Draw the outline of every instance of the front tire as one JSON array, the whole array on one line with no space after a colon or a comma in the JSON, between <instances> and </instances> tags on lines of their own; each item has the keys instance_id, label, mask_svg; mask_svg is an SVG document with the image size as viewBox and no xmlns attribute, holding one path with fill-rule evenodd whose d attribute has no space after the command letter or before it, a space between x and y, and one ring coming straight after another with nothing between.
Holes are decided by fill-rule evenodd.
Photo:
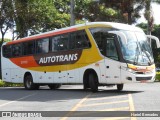
<instances>
[{"instance_id":1,"label":"front tire","mask_svg":"<svg viewBox=\"0 0 160 120\"><path fill-rule=\"evenodd\" d=\"M122 91L123 90L123 86L125 85L121 84L117 84L117 89L118 91Z\"/></svg>"},{"instance_id":2,"label":"front tire","mask_svg":"<svg viewBox=\"0 0 160 120\"><path fill-rule=\"evenodd\" d=\"M88 79L85 79L83 82L83 89L86 90L89 88L90 88L89 85Z\"/></svg>"},{"instance_id":3,"label":"front tire","mask_svg":"<svg viewBox=\"0 0 160 120\"><path fill-rule=\"evenodd\" d=\"M93 74L89 74L89 85L91 89L92 92L97 92L98 90L98 79L96 75L92 73Z\"/></svg>"},{"instance_id":4,"label":"front tire","mask_svg":"<svg viewBox=\"0 0 160 120\"><path fill-rule=\"evenodd\" d=\"M24 83L25 89L30 90L39 89L39 85L37 85L33 83L33 79L31 75L27 75L24 80Z\"/></svg>"}]
</instances>

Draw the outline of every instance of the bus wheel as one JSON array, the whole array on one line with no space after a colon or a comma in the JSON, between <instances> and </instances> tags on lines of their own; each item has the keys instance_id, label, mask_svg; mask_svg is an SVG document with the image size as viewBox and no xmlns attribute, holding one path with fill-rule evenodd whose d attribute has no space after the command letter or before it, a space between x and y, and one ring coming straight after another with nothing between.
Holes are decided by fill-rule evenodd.
<instances>
[{"instance_id":1,"label":"bus wheel","mask_svg":"<svg viewBox=\"0 0 160 120\"><path fill-rule=\"evenodd\" d=\"M48 85L50 89L53 89L51 90L56 89L57 89L61 87L61 84L51 84L49 85Z\"/></svg>"},{"instance_id":2,"label":"bus wheel","mask_svg":"<svg viewBox=\"0 0 160 120\"><path fill-rule=\"evenodd\" d=\"M96 75L94 74L89 74L89 85L91 89L92 92L97 92L98 90L98 79Z\"/></svg>"},{"instance_id":3,"label":"bus wheel","mask_svg":"<svg viewBox=\"0 0 160 120\"><path fill-rule=\"evenodd\" d=\"M87 80L84 80L83 87L84 90L87 90L89 88L89 84Z\"/></svg>"},{"instance_id":4,"label":"bus wheel","mask_svg":"<svg viewBox=\"0 0 160 120\"><path fill-rule=\"evenodd\" d=\"M28 90L39 89L39 85L35 85L33 82L33 79L31 75L27 75L24 80L24 84L25 88L26 89Z\"/></svg>"},{"instance_id":5,"label":"bus wheel","mask_svg":"<svg viewBox=\"0 0 160 120\"><path fill-rule=\"evenodd\" d=\"M117 84L117 90L119 91L123 90L123 84Z\"/></svg>"}]
</instances>

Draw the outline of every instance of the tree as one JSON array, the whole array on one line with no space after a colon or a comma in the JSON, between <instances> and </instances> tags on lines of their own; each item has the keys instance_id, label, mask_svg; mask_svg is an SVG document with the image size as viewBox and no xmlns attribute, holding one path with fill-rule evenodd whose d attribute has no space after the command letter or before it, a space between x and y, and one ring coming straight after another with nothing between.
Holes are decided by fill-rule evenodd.
<instances>
[{"instance_id":1,"label":"tree","mask_svg":"<svg viewBox=\"0 0 160 120\"><path fill-rule=\"evenodd\" d=\"M132 24L136 22L136 20L140 18L141 17L139 12L143 9L142 1L140 0L129 0L123 1L125 0L120 0L120 2L121 6L120 4L121 13L125 19L125 22L129 24Z\"/></svg>"},{"instance_id":2,"label":"tree","mask_svg":"<svg viewBox=\"0 0 160 120\"><path fill-rule=\"evenodd\" d=\"M71 11L73 16L74 13L75 21L77 23L83 23L84 21L83 19L87 18L89 21L88 16L89 15L85 13L88 13L88 9L90 4L92 0L82 0L84 1L80 0L54 0L54 5L59 13L61 14L63 13L64 15L64 13L69 16L70 20L71 18ZM74 4L74 11L70 9L73 7L73 2ZM66 24L68 27L68 23L66 20Z\"/></svg>"},{"instance_id":3,"label":"tree","mask_svg":"<svg viewBox=\"0 0 160 120\"><path fill-rule=\"evenodd\" d=\"M70 7L70 17L71 15L70 22L70 26L75 25L75 17L74 10L75 4L75 0L70 0L70 4L71 2Z\"/></svg>"},{"instance_id":4,"label":"tree","mask_svg":"<svg viewBox=\"0 0 160 120\"><path fill-rule=\"evenodd\" d=\"M61 9L59 9L57 10L54 4L55 2L58 3L54 0L45 0L41 1L35 0L23 0L25 1L19 0L15 0L15 8L16 14L15 12L16 33L19 36L16 38L28 37L26 36L33 35L39 33L48 31L52 30L56 28L60 28L66 26L66 22L68 26L69 20L69 15L65 13L60 13Z\"/></svg>"},{"instance_id":5,"label":"tree","mask_svg":"<svg viewBox=\"0 0 160 120\"><path fill-rule=\"evenodd\" d=\"M99 2L98 2L91 0L74 0L75 3L74 10L75 19L76 23L82 23L86 21L86 20L89 21L93 21L108 20L109 18L111 19L115 18L112 16L115 16L117 13L117 11L116 11L110 7L111 8L106 8L105 5L104 5ZM72 0L59 0L59 2L54 2L56 9L60 11L61 12L68 14L70 17L70 11L71 3L70 1ZM110 16L112 17L107 17Z\"/></svg>"},{"instance_id":6,"label":"tree","mask_svg":"<svg viewBox=\"0 0 160 120\"><path fill-rule=\"evenodd\" d=\"M145 23L141 23L136 25L138 27L140 27L147 35L147 24Z\"/></svg>"},{"instance_id":7,"label":"tree","mask_svg":"<svg viewBox=\"0 0 160 120\"><path fill-rule=\"evenodd\" d=\"M153 28L154 19L151 5L152 2L159 3L160 5L160 1L158 0L142 0L144 1L145 11L144 15L147 21L147 34L151 34L151 32Z\"/></svg>"},{"instance_id":8,"label":"tree","mask_svg":"<svg viewBox=\"0 0 160 120\"><path fill-rule=\"evenodd\" d=\"M41 1L35 0L11 0L10 2L12 3L10 9L14 9L13 16L14 16L13 23L15 23L14 32L17 36L17 38L27 37L27 36L31 35L52 30L56 28L60 28L65 27L70 25L69 18L70 20L70 14L71 0L45 0ZM85 21L85 20L90 21L104 21L121 22L131 24L137 21L135 20L140 17L139 12L143 7L147 0L94 0L74 0L75 2L75 6L74 11L76 23L86 22Z\"/></svg>"},{"instance_id":9,"label":"tree","mask_svg":"<svg viewBox=\"0 0 160 120\"><path fill-rule=\"evenodd\" d=\"M139 12L143 7L141 3L142 3L142 0L141 1L135 0L126 0L128 1L122 0L83 0L74 0L75 4L73 13L75 16L76 23L81 23L86 21L105 21L120 22L132 24L132 23L136 22L136 19L140 17ZM57 11L57 14L61 16L63 14L65 14L65 16L70 16L70 10L71 4L73 0L52 0ZM66 22L66 26L68 26L68 21L64 21ZM60 22L62 20L61 18Z\"/></svg>"},{"instance_id":10,"label":"tree","mask_svg":"<svg viewBox=\"0 0 160 120\"><path fill-rule=\"evenodd\" d=\"M76 15L76 19L80 19L85 18L90 21L106 21L117 22L121 22L131 24L137 21L135 20L138 19L140 17L139 12L143 7L141 3L141 1L135 0L99 0L87 0L81 1L77 0L75 10Z\"/></svg>"},{"instance_id":11,"label":"tree","mask_svg":"<svg viewBox=\"0 0 160 120\"><path fill-rule=\"evenodd\" d=\"M8 30L12 28L14 24L13 17L14 12L13 9L11 0L1 0L0 3L0 29L1 33L0 48L1 46L4 41L4 36Z\"/></svg>"}]
</instances>

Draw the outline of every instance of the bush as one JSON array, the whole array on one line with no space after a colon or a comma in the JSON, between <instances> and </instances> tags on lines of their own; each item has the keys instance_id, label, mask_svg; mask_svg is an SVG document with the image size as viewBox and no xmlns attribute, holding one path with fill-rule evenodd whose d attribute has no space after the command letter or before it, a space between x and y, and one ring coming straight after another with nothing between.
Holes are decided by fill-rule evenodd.
<instances>
[{"instance_id":1,"label":"bush","mask_svg":"<svg viewBox=\"0 0 160 120\"><path fill-rule=\"evenodd\" d=\"M3 87L5 83L1 80L0 81L0 87Z\"/></svg>"},{"instance_id":2,"label":"bush","mask_svg":"<svg viewBox=\"0 0 160 120\"><path fill-rule=\"evenodd\" d=\"M160 81L160 72L157 72L156 75L156 81Z\"/></svg>"},{"instance_id":3,"label":"bush","mask_svg":"<svg viewBox=\"0 0 160 120\"><path fill-rule=\"evenodd\" d=\"M22 87L23 85L24 84L11 83L5 82L1 80L0 81L0 87Z\"/></svg>"}]
</instances>

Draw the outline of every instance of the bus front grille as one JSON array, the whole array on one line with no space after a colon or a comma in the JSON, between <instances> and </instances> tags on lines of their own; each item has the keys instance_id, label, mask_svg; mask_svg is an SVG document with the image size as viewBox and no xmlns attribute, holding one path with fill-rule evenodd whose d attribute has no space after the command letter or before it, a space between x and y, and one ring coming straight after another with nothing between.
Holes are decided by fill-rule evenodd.
<instances>
[{"instance_id":1,"label":"bus front grille","mask_svg":"<svg viewBox=\"0 0 160 120\"><path fill-rule=\"evenodd\" d=\"M150 77L136 77L137 82L138 81L147 80L151 80L152 78L152 76L148 76Z\"/></svg>"}]
</instances>

